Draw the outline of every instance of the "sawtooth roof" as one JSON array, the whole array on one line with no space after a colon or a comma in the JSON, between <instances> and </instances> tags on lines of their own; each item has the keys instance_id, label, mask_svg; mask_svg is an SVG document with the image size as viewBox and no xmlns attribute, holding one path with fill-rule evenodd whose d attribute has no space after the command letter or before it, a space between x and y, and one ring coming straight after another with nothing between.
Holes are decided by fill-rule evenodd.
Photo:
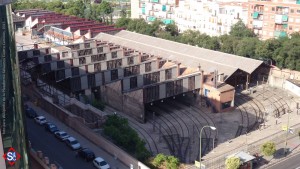
<instances>
[{"instance_id":1,"label":"sawtooth roof","mask_svg":"<svg viewBox=\"0 0 300 169\"><path fill-rule=\"evenodd\" d=\"M123 30L113 35L106 34L101 32L96 38L114 43L122 46L131 48L154 55L160 56L167 59L180 62L185 65L196 68L200 65L202 69L206 72L212 72L217 69L220 74L224 73L226 79L239 69L244 71L250 74L263 63L262 61L243 57L202 48L171 41L163 39L140 34L128 31Z\"/></svg>"}]
</instances>

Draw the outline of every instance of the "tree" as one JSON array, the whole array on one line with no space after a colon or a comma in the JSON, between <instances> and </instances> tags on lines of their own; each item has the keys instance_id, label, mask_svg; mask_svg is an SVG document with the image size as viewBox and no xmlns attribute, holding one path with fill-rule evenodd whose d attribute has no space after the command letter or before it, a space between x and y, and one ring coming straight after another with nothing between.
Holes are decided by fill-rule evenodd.
<instances>
[{"instance_id":1,"label":"tree","mask_svg":"<svg viewBox=\"0 0 300 169\"><path fill-rule=\"evenodd\" d=\"M255 58L255 51L257 46L261 43L258 38L248 37L246 37L244 38L238 42L238 43L235 49L234 53L237 55L246 57L251 58L249 57L254 58Z\"/></svg>"},{"instance_id":2,"label":"tree","mask_svg":"<svg viewBox=\"0 0 300 169\"><path fill-rule=\"evenodd\" d=\"M120 14L121 18L126 18L127 17L127 13L126 9L122 8L120 11Z\"/></svg>"},{"instance_id":3,"label":"tree","mask_svg":"<svg viewBox=\"0 0 300 169\"><path fill-rule=\"evenodd\" d=\"M132 20L131 18L125 18L123 17L117 20L115 25L116 25L117 28L121 28L124 27L122 28L127 28L129 24Z\"/></svg>"},{"instance_id":4,"label":"tree","mask_svg":"<svg viewBox=\"0 0 300 169\"><path fill-rule=\"evenodd\" d=\"M178 33L179 35L177 24L176 26L173 22L173 24L169 24L165 26L164 30L167 32L169 32L171 36L178 36Z\"/></svg>"},{"instance_id":5,"label":"tree","mask_svg":"<svg viewBox=\"0 0 300 169\"><path fill-rule=\"evenodd\" d=\"M276 39L267 39L269 40L262 41L257 47L255 51L255 54L256 58L261 59L273 59L274 55L276 49L280 48L282 46L281 41L280 41Z\"/></svg>"},{"instance_id":6,"label":"tree","mask_svg":"<svg viewBox=\"0 0 300 169\"><path fill-rule=\"evenodd\" d=\"M152 163L155 167L160 168L160 167L164 167L168 169L176 169L178 168L180 164L179 159L173 156L166 156L163 154L159 154L153 159Z\"/></svg>"},{"instance_id":7,"label":"tree","mask_svg":"<svg viewBox=\"0 0 300 169\"><path fill-rule=\"evenodd\" d=\"M276 147L274 142L268 142L264 143L261 147L261 152L266 156L272 156L276 151Z\"/></svg>"},{"instance_id":8,"label":"tree","mask_svg":"<svg viewBox=\"0 0 300 169\"><path fill-rule=\"evenodd\" d=\"M256 36L252 30L246 27L246 26L243 22L242 20L239 20L237 23L231 26L231 31L228 33L232 36L241 38L246 37L254 37Z\"/></svg>"},{"instance_id":9,"label":"tree","mask_svg":"<svg viewBox=\"0 0 300 169\"><path fill-rule=\"evenodd\" d=\"M225 162L226 168L227 169L238 169L240 167L240 163L241 163L239 158L234 156L232 157L227 158Z\"/></svg>"},{"instance_id":10,"label":"tree","mask_svg":"<svg viewBox=\"0 0 300 169\"><path fill-rule=\"evenodd\" d=\"M157 154L155 158L153 160L153 165L156 167L160 167L163 163L164 162L166 161L167 157L163 154L159 153L161 154Z\"/></svg>"},{"instance_id":11,"label":"tree","mask_svg":"<svg viewBox=\"0 0 300 169\"><path fill-rule=\"evenodd\" d=\"M220 51L231 54L234 54L235 47L237 46L238 42L239 41L237 37L232 36L228 35L223 35L219 37L220 43Z\"/></svg>"}]
</instances>

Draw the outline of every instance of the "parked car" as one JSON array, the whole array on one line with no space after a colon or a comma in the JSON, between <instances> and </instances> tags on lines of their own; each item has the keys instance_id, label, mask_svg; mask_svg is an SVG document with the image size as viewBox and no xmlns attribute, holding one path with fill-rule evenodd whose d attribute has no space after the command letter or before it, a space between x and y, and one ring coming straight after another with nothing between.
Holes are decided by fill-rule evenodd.
<instances>
[{"instance_id":1,"label":"parked car","mask_svg":"<svg viewBox=\"0 0 300 169\"><path fill-rule=\"evenodd\" d=\"M93 161L94 166L98 169L110 169L109 163L108 165L107 163L104 159L100 157L96 157Z\"/></svg>"},{"instance_id":2,"label":"parked car","mask_svg":"<svg viewBox=\"0 0 300 169\"><path fill-rule=\"evenodd\" d=\"M93 161L91 160L95 159L95 155L94 152L87 148L83 148L81 149L77 152L77 156L78 156L86 160L87 161Z\"/></svg>"},{"instance_id":3,"label":"parked car","mask_svg":"<svg viewBox=\"0 0 300 169\"><path fill-rule=\"evenodd\" d=\"M81 148L81 146L79 142L73 137L68 137L65 141L68 146L74 150L77 150Z\"/></svg>"},{"instance_id":4,"label":"parked car","mask_svg":"<svg viewBox=\"0 0 300 169\"><path fill-rule=\"evenodd\" d=\"M47 124L46 118L43 116L39 116L34 118L36 123L40 124L41 125L45 124L46 122Z\"/></svg>"},{"instance_id":5,"label":"parked car","mask_svg":"<svg viewBox=\"0 0 300 169\"><path fill-rule=\"evenodd\" d=\"M69 137L70 137L66 132L62 131L59 131L55 132L55 137L56 137L62 141L64 141Z\"/></svg>"},{"instance_id":6,"label":"parked car","mask_svg":"<svg viewBox=\"0 0 300 169\"><path fill-rule=\"evenodd\" d=\"M45 129L50 132L53 133L54 133L58 131L59 131L56 125L55 125L51 123L48 123L45 125Z\"/></svg>"},{"instance_id":7,"label":"parked car","mask_svg":"<svg viewBox=\"0 0 300 169\"><path fill-rule=\"evenodd\" d=\"M26 116L30 118L34 118L38 116L36 112L36 111L29 107L28 106L25 110L25 112Z\"/></svg>"}]
</instances>

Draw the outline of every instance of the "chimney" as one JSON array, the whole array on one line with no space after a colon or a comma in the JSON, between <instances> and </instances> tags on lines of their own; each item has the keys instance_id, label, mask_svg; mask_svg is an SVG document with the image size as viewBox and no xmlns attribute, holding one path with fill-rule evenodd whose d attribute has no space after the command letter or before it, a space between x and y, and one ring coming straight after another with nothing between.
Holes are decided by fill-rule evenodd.
<instances>
[{"instance_id":1,"label":"chimney","mask_svg":"<svg viewBox=\"0 0 300 169\"><path fill-rule=\"evenodd\" d=\"M177 77L181 75L181 72L180 67L181 63L179 62L177 62L177 67L178 73Z\"/></svg>"},{"instance_id":2,"label":"chimney","mask_svg":"<svg viewBox=\"0 0 300 169\"><path fill-rule=\"evenodd\" d=\"M223 73L219 75L219 80L220 82L224 82L224 73Z\"/></svg>"},{"instance_id":3,"label":"chimney","mask_svg":"<svg viewBox=\"0 0 300 169\"><path fill-rule=\"evenodd\" d=\"M217 88L217 83L218 79L217 81L218 77L218 70L215 70L214 73L214 87Z\"/></svg>"}]
</instances>

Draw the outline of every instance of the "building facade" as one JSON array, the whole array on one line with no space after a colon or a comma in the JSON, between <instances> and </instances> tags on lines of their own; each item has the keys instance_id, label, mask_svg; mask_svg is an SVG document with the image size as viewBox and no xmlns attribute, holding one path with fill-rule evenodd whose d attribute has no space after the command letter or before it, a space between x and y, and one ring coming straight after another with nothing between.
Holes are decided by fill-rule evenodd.
<instances>
[{"instance_id":1,"label":"building facade","mask_svg":"<svg viewBox=\"0 0 300 169\"><path fill-rule=\"evenodd\" d=\"M179 0L131 0L131 18L142 18L149 22L152 22L158 19L162 20L165 24L175 23L174 22L173 16L175 7L178 6Z\"/></svg>"},{"instance_id":2,"label":"building facade","mask_svg":"<svg viewBox=\"0 0 300 169\"><path fill-rule=\"evenodd\" d=\"M195 0L132 0L131 6L132 8L132 18L144 18L146 21L151 22L160 19L166 24L174 23L178 26L179 32L183 32L187 30L192 30L199 31L208 35L213 36L217 36L229 33L232 25L241 20L246 24L247 22L248 12L247 2L241 1L235 1L231 2L221 1L223 2L204 0L203 1Z\"/></svg>"},{"instance_id":3,"label":"building facade","mask_svg":"<svg viewBox=\"0 0 300 169\"><path fill-rule=\"evenodd\" d=\"M1 88L0 95L0 113L1 113L0 117L2 145L1 149L3 149L6 153L11 146L20 154L21 158L16 161L15 165L11 166L6 162L6 166L0 166L0 168L13 169L28 169L27 143L26 139L25 126L25 122L23 118L22 108L21 93L19 71L19 66L18 59L16 56L16 46L15 42L13 26L12 13L10 4L9 0L4 1L0 0L0 28L1 32L0 37L0 60L1 62L0 67L1 71L0 80Z\"/></svg>"},{"instance_id":4,"label":"building facade","mask_svg":"<svg viewBox=\"0 0 300 169\"><path fill-rule=\"evenodd\" d=\"M248 10L246 2L226 2L210 1L206 0L202 1L194 0L187 0L183 1L179 1L179 5L174 10L174 20L178 27L180 32L183 32L190 29L191 30L199 31L208 35L213 36L217 36L227 34L231 31L231 26L241 20L246 24L247 22L247 18Z\"/></svg>"},{"instance_id":5,"label":"building facade","mask_svg":"<svg viewBox=\"0 0 300 169\"><path fill-rule=\"evenodd\" d=\"M290 34L294 32L299 32L300 28L300 0L277 0L259 1L255 0L249 2L248 25L249 28L253 29L256 34L263 40L273 38L286 37Z\"/></svg>"}]
</instances>

